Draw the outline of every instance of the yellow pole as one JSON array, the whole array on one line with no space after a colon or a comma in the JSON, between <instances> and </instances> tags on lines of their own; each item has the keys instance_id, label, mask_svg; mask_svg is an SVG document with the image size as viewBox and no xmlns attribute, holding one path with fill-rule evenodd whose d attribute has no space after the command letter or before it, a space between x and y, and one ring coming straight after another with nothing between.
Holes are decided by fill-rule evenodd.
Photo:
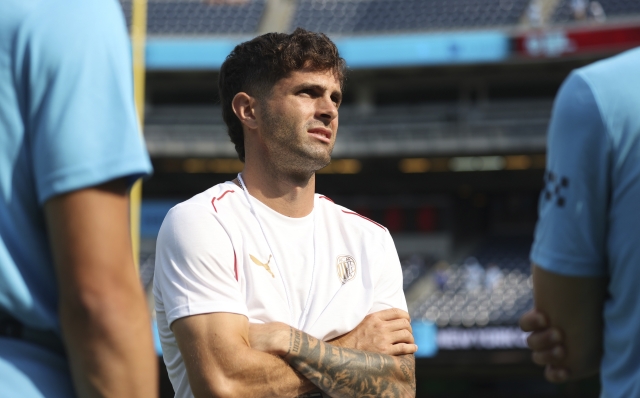
<instances>
[{"instance_id":1,"label":"yellow pole","mask_svg":"<svg viewBox=\"0 0 640 398\"><path fill-rule=\"evenodd\" d=\"M133 60L134 97L138 115L141 135L143 133L144 119L145 66L145 50L147 15L147 0L132 0L131 36ZM139 270L140 236L140 213L142 193L142 181L138 180L132 187L130 195L130 221L132 245L136 269Z\"/></svg>"}]
</instances>

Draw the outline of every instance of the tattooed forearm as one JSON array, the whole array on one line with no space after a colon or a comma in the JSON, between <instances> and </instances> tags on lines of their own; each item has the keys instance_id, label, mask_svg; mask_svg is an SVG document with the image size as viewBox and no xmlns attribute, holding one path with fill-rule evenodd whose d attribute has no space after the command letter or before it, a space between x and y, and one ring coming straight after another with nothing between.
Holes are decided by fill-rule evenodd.
<instances>
[{"instance_id":1,"label":"tattooed forearm","mask_svg":"<svg viewBox=\"0 0 640 398\"><path fill-rule=\"evenodd\" d=\"M402 355L397 358L400 363L400 369L404 377L404 379L410 386L411 390L415 392L416 387L415 376L415 359L414 355Z\"/></svg>"},{"instance_id":2,"label":"tattooed forearm","mask_svg":"<svg viewBox=\"0 0 640 398\"><path fill-rule=\"evenodd\" d=\"M327 394L334 397L415 397L415 360L413 355L407 355L396 357L370 352L337 347L314 338L302 332L291 328L292 332L289 349L284 358L290 365Z\"/></svg>"}]
</instances>

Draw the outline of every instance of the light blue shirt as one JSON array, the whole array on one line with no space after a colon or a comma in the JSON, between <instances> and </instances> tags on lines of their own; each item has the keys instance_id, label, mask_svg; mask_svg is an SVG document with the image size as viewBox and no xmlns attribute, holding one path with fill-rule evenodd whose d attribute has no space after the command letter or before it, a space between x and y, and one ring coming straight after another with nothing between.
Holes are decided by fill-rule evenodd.
<instances>
[{"instance_id":1,"label":"light blue shirt","mask_svg":"<svg viewBox=\"0 0 640 398\"><path fill-rule=\"evenodd\" d=\"M43 214L43 204L53 196L103 183L121 177L129 177L130 181L151 172L151 165L140 135L134 106L130 47L121 8L115 0L3 0L0 6L0 308L33 327L59 331L56 282ZM3 338L0 342L0 384L5 394L5 386L19 389L7 395L17 397L54 396L68 394L50 386L46 389L34 388L36 380L49 380L40 369L23 365L36 357L31 351L44 351L41 347L21 351L19 342ZM42 352L42 363L52 363L49 352ZM34 382L29 387L20 381L24 379ZM20 358L21 352L30 359Z\"/></svg>"},{"instance_id":2,"label":"light blue shirt","mask_svg":"<svg viewBox=\"0 0 640 398\"><path fill-rule=\"evenodd\" d=\"M565 275L583 277L606 276L610 278L604 312L604 355L601 366L603 394L608 397L640 397L640 221L640 48L575 70L564 83L556 99L548 135L548 163L544 189L540 199L538 224L531 256L533 262L550 271Z\"/></svg>"}]
</instances>

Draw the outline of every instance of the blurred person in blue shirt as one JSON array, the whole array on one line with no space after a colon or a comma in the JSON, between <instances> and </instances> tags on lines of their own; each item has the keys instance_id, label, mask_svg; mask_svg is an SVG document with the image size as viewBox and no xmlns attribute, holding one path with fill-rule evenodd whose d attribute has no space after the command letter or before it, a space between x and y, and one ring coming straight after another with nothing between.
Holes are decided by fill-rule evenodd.
<instances>
[{"instance_id":1,"label":"blurred person in blue shirt","mask_svg":"<svg viewBox=\"0 0 640 398\"><path fill-rule=\"evenodd\" d=\"M600 372L603 398L640 397L640 290L637 285L640 278L640 105L640 47L574 71L562 85L555 103L548 135L548 162L544 189L540 198L539 217L532 253L535 309L523 316L521 326L526 331L534 331L528 340L535 362L544 366L547 379L554 382L576 379Z\"/></svg>"},{"instance_id":2,"label":"blurred person in blue shirt","mask_svg":"<svg viewBox=\"0 0 640 398\"><path fill-rule=\"evenodd\" d=\"M69 397L76 396L150 397L157 394L157 364L153 349L150 322L144 295L134 268L128 223L128 189L134 180L151 172L150 162L139 133L133 101L130 47L121 10L116 0L3 0L0 12L0 387L0 397Z\"/></svg>"}]
</instances>

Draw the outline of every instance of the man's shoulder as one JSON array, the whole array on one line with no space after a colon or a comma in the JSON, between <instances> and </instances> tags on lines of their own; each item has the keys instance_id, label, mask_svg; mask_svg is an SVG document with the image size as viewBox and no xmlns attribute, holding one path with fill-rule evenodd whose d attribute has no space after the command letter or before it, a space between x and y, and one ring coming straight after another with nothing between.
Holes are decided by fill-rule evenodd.
<instances>
[{"instance_id":1,"label":"man's shoulder","mask_svg":"<svg viewBox=\"0 0 640 398\"><path fill-rule=\"evenodd\" d=\"M208 214L219 215L222 209L228 210L228 207L235 204L233 198L241 189L231 182L225 182L216 185L184 201L179 203L170 209L167 217L176 216L192 215L201 216Z\"/></svg>"},{"instance_id":2,"label":"man's shoulder","mask_svg":"<svg viewBox=\"0 0 640 398\"><path fill-rule=\"evenodd\" d=\"M638 63L640 63L640 48L636 48L622 53L612 57L601 60L577 69L577 72L583 75L596 80L611 77L618 81L623 80L627 77L634 78L637 74Z\"/></svg>"},{"instance_id":3,"label":"man's shoulder","mask_svg":"<svg viewBox=\"0 0 640 398\"><path fill-rule=\"evenodd\" d=\"M77 29L82 29L82 34L93 40L92 34L99 36L106 31L112 34L121 33L126 34L126 27L122 9L118 3L110 0L95 0L91 1L75 0L57 0L53 1L39 0L3 0L8 1L7 8L7 13L3 13L2 22L11 21L13 25L18 26L22 34L37 40L32 45L40 43L46 46L51 46L61 36L55 36L60 33L65 34L78 33ZM79 49L78 43L74 43L74 46L63 46L64 43L58 43L60 52L73 52ZM47 41L50 37L54 41Z\"/></svg>"},{"instance_id":4,"label":"man's shoulder","mask_svg":"<svg viewBox=\"0 0 640 398\"><path fill-rule=\"evenodd\" d=\"M640 74L637 73L640 62L640 47L583 67L576 70L572 77L583 80L589 87L599 105L605 113L611 112L620 113L620 107L626 107L629 112L637 115L637 107L640 102Z\"/></svg>"},{"instance_id":5,"label":"man's shoulder","mask_svg":"<svg viewBox=\"0 0 640 398\"><path fill-rule=\"evenodd\" d=\"M0 15L0 37L7 38L13 38L14 34L20 31L21 27L41 4L41 0L33 0L29 1L25 0L4 0L3 3L4 8L2 13ZM10 47L9 46L1 48L4 51L10 51Z\"/></svg>"},{"instance_id":6,"label":"man's shoulder","mask_svg":"<svg viewBox=\"0 0 640 398\"><path fill-rule=\"evenodd\" d=\"M221 217L219 205L217 213L214 207L215 199L228 192L228 183L219 184L172 207L167 213L158 232L157 257L162 253L169 255L177 253L197 253L203 248L211 248L210 242L219 242L226 241L223 237L231 237L229 227L235 223L229 222L227 218Z\"/></svg>"},{"instance_id":7,"label":"man's shoulder","mask_svg":"<svg viewBox=\"0 0 640 398\"><path fill-rule=\"evenodd\" d=\"M317 202L323 206L323 210L334 218L336 222L367 234L384 235L388 233L388 229L381 224L357 212L336 203L328 197L320 194L316 194Z\"/></svg>"}]
</instances>

